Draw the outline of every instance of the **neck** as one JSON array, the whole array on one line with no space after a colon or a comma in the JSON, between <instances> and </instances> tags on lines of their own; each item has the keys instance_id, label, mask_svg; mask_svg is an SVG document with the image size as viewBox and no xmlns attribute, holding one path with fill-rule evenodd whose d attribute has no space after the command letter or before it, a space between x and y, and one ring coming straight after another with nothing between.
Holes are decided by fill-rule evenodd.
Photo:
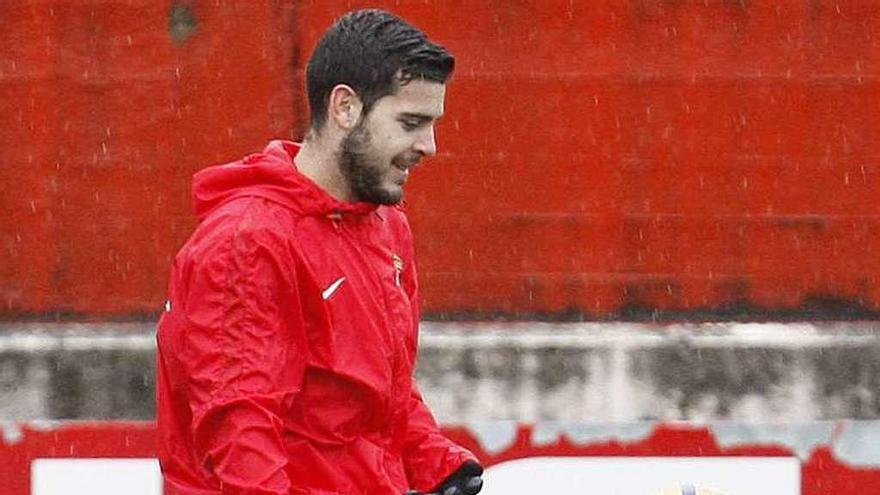
<instances>
[{"instance_id":1,"label":"neck","mask_svg":"<svg viewBox=\"0 0 880 495\"><path fill-rule=\"evenodd\" d=\"M346 201L352 201L351 191L345 178L341 172L336 151L339 143L327 136L316 135L311 130L305 137L298 153L294 158L294 162L299 172L314 182L326 192L337 200Z\"/></svg>"}]
</instances>

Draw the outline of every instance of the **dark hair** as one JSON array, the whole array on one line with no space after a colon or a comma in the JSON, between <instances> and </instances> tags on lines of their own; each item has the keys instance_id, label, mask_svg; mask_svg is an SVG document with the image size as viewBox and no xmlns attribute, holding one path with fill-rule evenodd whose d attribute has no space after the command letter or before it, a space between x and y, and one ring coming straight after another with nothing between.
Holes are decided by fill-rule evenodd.
<instances>
[{"instance_id":1,"label":"dark hair","mask_svg":"<svg viewBox=\"0 0 880 495\"><path fill-rule=\"evenodd\" d=\"M423 32L396 16L386 11L377 9L364 9L350 12L335 22L324 34L318 43L309 61L306 74L311 120L310 127L318 132L325 124L330 92L337 84L346 84L352 87L362 101L364 116L368 113L376 101L397 91L398 87L414 79L420 79L445 83L454 68L454 57L443 47L430 41Z\"/></svg>"}]
</instances>

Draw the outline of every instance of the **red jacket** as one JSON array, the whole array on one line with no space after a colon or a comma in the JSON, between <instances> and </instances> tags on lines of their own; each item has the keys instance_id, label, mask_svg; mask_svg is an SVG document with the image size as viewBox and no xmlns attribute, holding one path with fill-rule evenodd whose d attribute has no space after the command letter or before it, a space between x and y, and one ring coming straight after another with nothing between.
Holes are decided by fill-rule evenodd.
<instances>
[{"instance_id":1,"label":"red jacket","mask_svg":"<svg viewBox=\"0 0 880 495\"><path fill-rule=\"evenodd\" d=\"M442 436L412 379L417 343L419 314L411 232L400 208L337 201L295 170L292 159L299 147L291 142L274 141L261 153L230 164L204 169L194 177L194 195L200 224L175 259L169 286L170 296L158 328L157 382L160 459L168 494L402 494L409 489L429 491L473 455Z\"/></svg>"}]
</instances>

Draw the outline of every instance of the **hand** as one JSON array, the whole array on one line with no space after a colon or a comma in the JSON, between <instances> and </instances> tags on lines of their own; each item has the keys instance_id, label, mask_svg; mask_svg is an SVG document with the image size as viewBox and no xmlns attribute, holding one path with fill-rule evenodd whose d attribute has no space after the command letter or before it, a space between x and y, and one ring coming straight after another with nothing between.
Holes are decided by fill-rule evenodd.
<instances>
[{"instance_id":1,"label":"hand","mask_svg":"<svg viewBox=\"0 0 880 495\"><path fill-rule=\"evenodd\" d=\"M467 461L441 483L433 492L439 495L475 495L481 490L483 483L481 476L483 472L483 467L475 461Z\"/></svg>"}]
</instances>

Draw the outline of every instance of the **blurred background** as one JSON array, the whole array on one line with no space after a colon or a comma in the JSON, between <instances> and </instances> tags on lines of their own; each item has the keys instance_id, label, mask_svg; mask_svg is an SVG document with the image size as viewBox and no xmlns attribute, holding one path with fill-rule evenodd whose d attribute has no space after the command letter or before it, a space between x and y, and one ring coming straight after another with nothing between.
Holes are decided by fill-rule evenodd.
<instances>
[{"instance_id":1,"label":"blurred background","mask_svg":"<svg viewBox=\"0 0 880 495\"><path fill-rule=\"evenodd\" d=\"M153 419L153 328L162 308L170 262L195 225L189 192L193 172L260 150L271 138L301 139L308 120L303 71L316 39L336 18L349 9L377 5L407 18L458 57L438 135L439 154L416 172L406 194L415 233L425 320L418 377L429 402L444 425L486 420L555 421L727 420L773 422L877 418L880 411L880 352L877 318L880 313L880 170L877 135L880 130L880 6L871 0L765 2L740 0L532 1L497 0L309 1L7 0L0 2L0 335L0 419Z\"/></svg>"}]
</instances>

